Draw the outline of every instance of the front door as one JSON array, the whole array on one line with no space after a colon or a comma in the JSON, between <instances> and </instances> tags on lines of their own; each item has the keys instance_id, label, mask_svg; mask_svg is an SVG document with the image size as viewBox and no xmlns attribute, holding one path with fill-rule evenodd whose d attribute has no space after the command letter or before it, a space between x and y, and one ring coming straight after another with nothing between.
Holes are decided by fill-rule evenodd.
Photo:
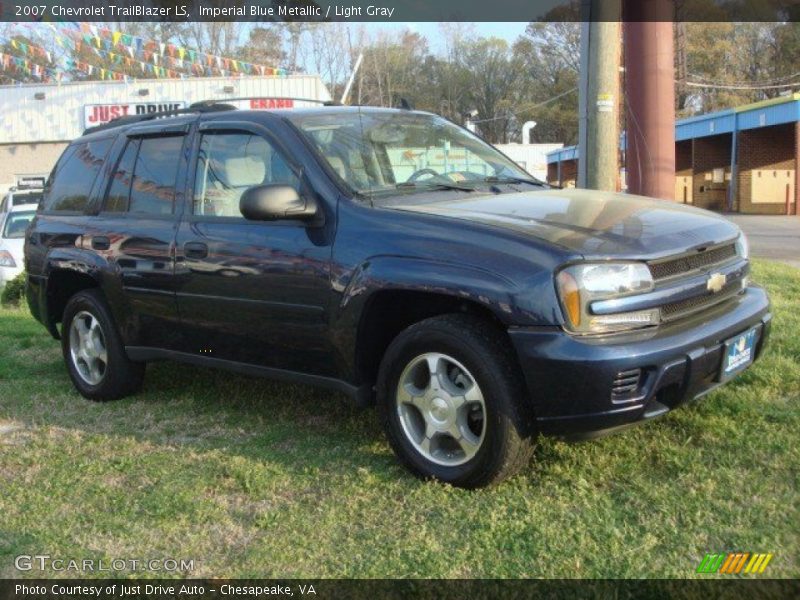
<instances>
[{"instance_id":1,"label":"front door","mask_svg":"<svg viewBox=\"0 0 800 600\"><path fill-rule=\"evenodd\" d=\"M178 230L176 250L177 297L186 343L184 351L206 357L321 375L333 375L332 350L327 333L327 307L330 297L329 270L333 232L333 213L323 205L328 215L324 227L310 227L298 221L257 222L245 220L239 210L239 199L247 188L264 184L284 184L293 186L301 195L314 193L304 181L300 169L291 163L269 131L255 124L210 122L202 125L194 144L193 189Z\"/></svg>"}]
</instances>

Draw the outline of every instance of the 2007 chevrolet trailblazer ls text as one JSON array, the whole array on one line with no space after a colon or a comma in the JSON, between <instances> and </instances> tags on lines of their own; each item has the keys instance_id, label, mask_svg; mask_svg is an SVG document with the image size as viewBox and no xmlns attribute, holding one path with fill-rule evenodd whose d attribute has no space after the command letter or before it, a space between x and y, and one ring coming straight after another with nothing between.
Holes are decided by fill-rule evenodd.
<instances>
[{"instance_id":1,"label":"2007 chevrolet trailblazer ls text","mask_svg":"<svg viewBox=\"0 0 800 600\"><path fill-rule=\"evenodd\" d=\"M550 189L476 136L436 115L406 110L340 107L250 112L205 102L174 114L123 118L87 131L67 148L51 174L42 204L26 235L28 302L33 313L61 343L69 374L79 392L92 400L111 400L138 390L148 361L170 359L325 386L345 392L364 405L376 398L389 441L398 456L414 473L468 488L501 480L526 465L538 433L583 439L658 416L728 380L755 361L766 343L772 314L765 290L749 284L747 240L735 225L714 214L674 203L612 193Z\"/></svg>"}]
</instances>

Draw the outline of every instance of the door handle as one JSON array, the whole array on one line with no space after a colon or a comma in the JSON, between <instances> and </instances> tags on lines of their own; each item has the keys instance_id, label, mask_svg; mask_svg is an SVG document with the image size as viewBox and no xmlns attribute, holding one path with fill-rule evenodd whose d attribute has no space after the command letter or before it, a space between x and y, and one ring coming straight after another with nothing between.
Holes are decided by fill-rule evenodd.
<instances>
[{"instance_id":1,"label":"door handle","mask_svg":"<svg viewBox=\"0 0 800 600\"><path fill-rule=\"evenodd\" d=\"M110 241L108 237L104 236L93 236L91 244L93 249L98 250L108 250L110 247Z\"/></svg>"},{"instance_id":2,"label":"door handle","mask_svg":"<svg viewBox=\"0 0 800 600\"><path fill-rule=\"evenodd\" d=\"M186 242L184 245L184 254L186 258L193 258L200 259L204 258L208 256L208 247L205 243L199 242Z\"/></svg>"}]
</instances>

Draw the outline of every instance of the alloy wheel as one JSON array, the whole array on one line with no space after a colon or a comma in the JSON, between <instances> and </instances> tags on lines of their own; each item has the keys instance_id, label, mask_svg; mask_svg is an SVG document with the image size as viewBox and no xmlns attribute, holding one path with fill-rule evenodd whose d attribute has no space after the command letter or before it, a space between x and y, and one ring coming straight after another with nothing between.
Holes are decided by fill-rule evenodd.
<instances>
[{"instance_id":1,"label":"alloy wheel","mask_svg":"<svg viewBox=\"0 0 800 600\"><path fill-rule=\"evenodd\" d=\"M437 464L452 467L466 463L478 452L485 438L486 422L486 408L483 394L475 378L460 362L445 354L432 352L423 354L410 361L400 375L396 395L397 412L406 438L423 457Z\"/></svg>"},{"instance_id":2,"label":"alloy wheel","mask_svg":"<svg viewBox=\"0 0 800 600\"><path fill-rule=\"evenodd\" d=\"M104 332L98 320L90 313L86 311L80 311L72 318L69 334L69 348L71 359L76 371L83 380L90 385L99 385L106 373L108 361L108 355Z\"/></svg>"}]
</instances>

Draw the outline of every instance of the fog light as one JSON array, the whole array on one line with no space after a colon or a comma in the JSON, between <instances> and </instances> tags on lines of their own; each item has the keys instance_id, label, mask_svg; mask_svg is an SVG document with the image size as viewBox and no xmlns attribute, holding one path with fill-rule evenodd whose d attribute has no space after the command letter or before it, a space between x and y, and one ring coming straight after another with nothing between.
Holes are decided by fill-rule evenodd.
<instances>
[{"instance_id":1,"label":"fog light","mask_svg":"<svg viewBox=\"0 0 800 600\"><path fill-rule=\"evenodd\" d=\"M746 289L749 283L749 277L745 276L746 277L743 277L741 282L743 291L745 289Z\"/></svg>"}]
</instances>

